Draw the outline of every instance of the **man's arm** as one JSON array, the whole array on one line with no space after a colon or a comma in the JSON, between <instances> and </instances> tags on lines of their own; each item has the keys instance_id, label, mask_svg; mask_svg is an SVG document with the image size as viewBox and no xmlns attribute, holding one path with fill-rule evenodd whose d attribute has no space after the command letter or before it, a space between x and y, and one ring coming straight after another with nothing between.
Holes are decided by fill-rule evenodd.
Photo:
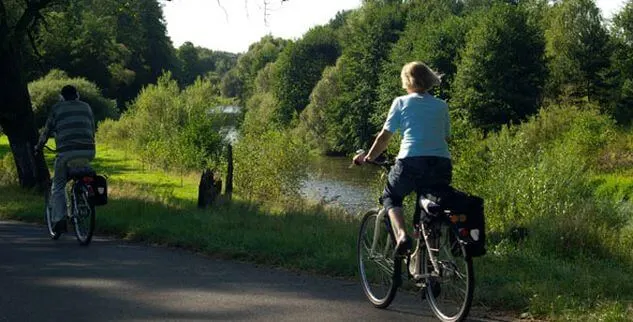
<instances>
[{"instance_id":1,"label":"man's arm","mask_svg":"<svg viewBox=\"0 0 633 322\"><path fill-rule=\"evenodd\" d=\"M54 120L52 110L47 119L46 124L42 133L35 148L36 152L37 151L41 150L46 143L54 127Z\"/></svg>"}]
</instances>

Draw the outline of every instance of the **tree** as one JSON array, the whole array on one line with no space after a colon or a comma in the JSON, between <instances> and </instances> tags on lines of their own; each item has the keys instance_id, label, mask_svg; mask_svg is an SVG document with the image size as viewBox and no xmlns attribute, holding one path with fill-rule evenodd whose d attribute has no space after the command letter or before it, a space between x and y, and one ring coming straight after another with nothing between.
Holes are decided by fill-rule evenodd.
<instances>
[{"instance_id":1,"label":"tree","mask_svg":"<svg viewBox=\"0 0 633 322\"><path fill-rule=\"evenodd\" d=\"M628 1L622 11L615 16L613 20L613 31L614 53L611 59L611 72L612 78L611 82L614 89L610 100L612 113L616 120L621 123L628 124L633 120L633 1Z\"/></svg>"},{"instance_id":2,"label":"tree","mask_svg":"<svg viewBox=\"0 0 633 322\"><path fill-rule=\"evenodd\" d=\"M177 55L180 65L177 75L181 86L193 84L197 77L210 76L221 78L235 65L237 59L237 55L230 53L215 51L200 47L196 47L190 42L186 42L177 49Z\"/></svg>"},{"instance_id":3,"label":"tree","mask_svg":"<svg viewBox=\"0 0 633 322\"><path fill-rule=\"evenodd\" d=\"M543 59L544 51L544 41L539 30L528 22L526 13L517 6L498 3L489 10L476 12L478 24L467 34L467 43L462 55L452 87L453 91L451 102L453 107L467 111L470 119L475 125L486 130L496 129L501 125L522 120L537 111L540 95L544 80L545 68Z\"/></svg>"},{"instance_id":4,"label":"tree","mask_svg":"<svg viewBox=\"0 0 633 322\"><path fill-rule=\"evenodd\" d=\"M230 71L230 78L224 78L226 82L231 81L231 86L235 89L239 89L239 93L238 98L243 102L247 102L254 90L254 82L259 71L264 68L267 64L275 61L279 54L289 42L280 38L275 38L270 35L263 37L257 42L249 46L249 50L238 58L234 71ZM221 86L225 88L229 87L227 83Z\"/></svg>"},{"instance_id":5,"label":"tree","mask_svg":"<svg viewBox=\"0 0 633 322\"><path fill-rule=\"evenodd\" d=\"M329 136L330 152L339 153L345 153L368 144L376 130L370 118L374 113L375 103L378 98L379 75L383 64L404 26L404 14L406 6L399 1L384 3L380 1L367 2L359 11L352 12L347 19L346 25L341 31L343 52L329 78L335 79L341 89L330 98L333 105L328 109L326 116Z\"/></svg>"},{"instance_id":6,"label":"tree","mask_svg":"<svg viewBox=\"0 0 633 322\"><path fill-rule=\"evenodd\" d=\"M287 46L281 53L276 63L273 92L279 103L276 113L276 121L283 125L288 125L294 116L302 112L308 104L310 92L321 77L323 69L329 65L333 65L340 54L340 46L333 30L327 27L317 27L308 31L303 38Z\"/></svg>"},{"instance_id":7,"label":"tree","mask_svg":"<svg viewBox=\"0 0 633 322\"><path fill-rule=\"evenodd\" d=\"M405 63L413 61L421 61L427 64L442 75L442 82L436 94L443 99L450 99L451 86L457 70L459 52L463 49L467 32L472 24L471 19L455 15L447 8L440 10L433 6L434 10L424 10L425 17L420 20L420 15L410 13L411 20L407 22L405 30L392 50L380 76L379 99L375 108L376 112L373 117L373 122L377 126L384 122L388 109L396 93L404 93L401 87L400 72Z\"/></svg>"},{"instance_id":8,"label":"tree","mask_svg":"<svg viewBox=\"0 0 633 322\"><path fill-rule=\"evenodd\" d=\"M19 2L15 0L0 0L0 89L0 126L8 138L15 162L20 185L24 187L32 187L45 184L51 179L42 155L34 155L33 148L37 142L38 136L36 129L23 66L23 47L28 36L41 17L40 13L42 9L55 3L55 0L44 0Z\"/></svg>"},{"instance_id":9,"label":"tree","mask_svg":"<svg viewBox=\"0 0 633 322\"><path fill-rule=\"evenodd\" d=\"M42 11L57 5L64 9L68 4L68 0L0 0L0 89L0 126L8 138L14 157L20 185L24 187L32 187L45 184L49 181L50 176L42 155L34 156L33 147L38 139L27 84L24 52L27 39L32 39L35 30L43 16ZM155 24L157 15L161 12L157 0L140 0L138 1L121 1L120 5L134 8L143 23L144 28L135 32L145 34L148 40L145 44L147 62L138 59L139 64L148 64L149 73L155 80L161 73L165 62L164 58L168 57L172 52L171 46L165 46L168 42L164 24ZM162 17L158 21L162 23Z\"/></svg>"},{"instance_id":10,"label":"tree","mask_svg":"<svg viewBox=\"0 0 633 322\"><path fill-rule=\"evenodd\" d=\"M546 44L546 56L548 61L549 77L546 86L547 97L551 99L579 99L597 102L603 99L602 93L604 86L603 74L609 66L609 59L611 51L608 34L603 24L603 19L593 0L563 0L553 5L546 18L547 28L545 32Z\"/></svg>"}]
</instances>

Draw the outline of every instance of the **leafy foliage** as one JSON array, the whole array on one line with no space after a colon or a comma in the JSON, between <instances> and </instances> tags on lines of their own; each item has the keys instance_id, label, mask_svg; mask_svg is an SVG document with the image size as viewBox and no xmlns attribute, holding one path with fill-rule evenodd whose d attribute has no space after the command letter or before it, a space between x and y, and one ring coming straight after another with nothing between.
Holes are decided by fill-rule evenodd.
<instances>
[{"instance_id":1,"label":"leafy foliage","mask_svg":"<svg viewBox=\"0 0 633 322\"><path fill-rule=\"evenodd\" d=\"M602 98L603 76L602 74L609 65L609 59L611 50L607 31L603 24L603 19L594 1L590 0L566 0L556 3L550 10L546 17L547 27L545 31L546 43L546 55L548 59L549 78L547 84L547 96L555 100L559 97L563 100L587 100L593 102L600 102Z\"/></svg>"},{"instance_id":2,"label":"leafy foliage","mask_svg":"<svg viewBox=\"0 0 633 322\"><path fill-rule=\"evenodd\" d=\"M497 4L488 10L475 13L479 19L475 27L468 33L466 46L459 64L453 86L452 101L455 108L466 110L471 121L476 126L487 130L497 128L501 125L522 120L536 112L541 89L544 82L545 68L543 58L544 42L539 30L528 23L526 13L515 5Z\"/></svg>"},{"instance_id":3,"label":"leafy foliage","mask_svg":"<svg viewBox=\"0 0 633 322\"><path fill-rule=\"evenodd\" d=\"M340 47L336 35L332 29L325 27L316 27L307 32L302 39L285 47L275 63L276 67L274 77L274 84L272 90L279 103L276 113L276 120L283 125L288 125L295 115L302 112L308 104L310 92L321 77L321 73L326 66L333 65L340 54Z\"/></svg>"},{"instance_id":4,"label":"leafy foliage","mask_svg":"<svg viewBox=\"0 0 633 322\"><path fill-rule=\"evenodd\" d=\"M562 257L573 257L585 254L607 258L623 249L615 245L625 241L612 232L626 229L631 214L624 209L618 208L617 203L595 198L591 184L591 170L595 168L600 150L612 140L615 128L613 122L593 108L580 109L568 106L554 106L543 110L529 121L519 126L504 127L497 133L489 135L484 141L478 132L471 132L471 139L462 141L457 148L461 152L455 160L455 184L463 189L481 196L486 200L487 223L493 232L504 234L516 227L527 227L534 238L529 238L527 247Z\"/></svg>"},{"instance_id":5,"label":"leafy foliage","mask_svg":"<svg viewBox=\"0 0 633 322\"><path fill-rule=\"evenodd\" d=\"M42 53L43 67L48 70L56 68L67 71L70 76L82 76L95 83L104 90L106 96L116 98L120 107L124 107L124 103L135 96L143 85L154 81L165 70L172 69L175 62L174 52L170 41L166 34L166 28L163 20L162 9L156 0L122 1L109 0L97 1L69 0L67 5L50 7L44 14L47 23L45 28L40 28L35 37L38 49Z\"/></svg>"},{"instance_id":6,"label":"leafy foliage","mask_svg":"<svg viewBox=\"0 0 633 322\"><path fill-rule=\"evenodd\" d=\"M119 121L104 122L98 133L98 139L109 144L123 145L130 151L139 153L145 161L161 168L184 171L202 169L208 167L217 167L223 156L224 147L223 138L220 132L223 127L231 124L224 114L212 112L211 107L229 105L230 101L215 96L210 82L198 79L194 84L181 91L169 73L160 78L157 84L146 87Z\"/></svg>"},{"instance_id":7,"label":"leafy foliage","mask_svg":"<svg viewBox=\"0 0 633 322\"><path fill-rule=\"evenodd\" d=\"M39 128L43 127L51 107L59 101L59 97L62 87L69 84L76 87L80 95L80 99L90 105L97 123L108 118L113 119L118 118L118 112L114 101L104 98L96 85L83 78L69 78L63 71L57 70L51 70L46 76L29 84L29 91L36 120L36 126Z\"/></svg>"},{"instance_id":8,"label":"leafy foliage","mask_svg":"<svg viewBox=\"0 0 633 322\"><path fill-rule=\"evenodd\" d=\"M176 74L181 85L189 85L194 83L197 77L205 77L213 81L219 86L221 78L236 64L237 58L236 54L210 50L202 47L197 47L190 42L186 42L177 49L177 56L180 63L180 67Z\"/></svg>"},{"instance_id":9,"label":"leafy foliage","mask_svg":"<svg viewBox=\"0 0 633 322\"><path fill-rule=\"evenodd\" d=\"M223 93L228 94L237 93L238 97L242 102L246 102L253 92L255 79L259 71L264 68L267 64L275 61L282 50L287 45L288 41L270 36L265 36L260 39L260 41L249 46L249 50L238 58L236 66L223 77L222 82Z\"/></svg>"},{"instance_id":10,"label":"leafy foliage","mask_svg":"<svg viewBox=\"0 0 633 322\"><path fill-rule=\"evenodd\" d=\"M618 121L624 124L629 124L633 119L633 26L633 2L629 0L622 11L613 18L613 30L614 36L612 40L614 44L614 52L611 58L611 69L609 75L613 89L611 93L609 108L610 111Z\"/></svg>"}]
</instances>

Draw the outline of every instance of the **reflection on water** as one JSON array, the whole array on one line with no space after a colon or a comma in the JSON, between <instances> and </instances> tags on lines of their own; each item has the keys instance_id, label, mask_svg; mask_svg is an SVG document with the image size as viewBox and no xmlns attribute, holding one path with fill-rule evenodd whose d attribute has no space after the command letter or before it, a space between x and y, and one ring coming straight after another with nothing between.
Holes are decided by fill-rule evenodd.
<instances>
[{"instance_id":1,"label":"reflection on water","mask_svg":"<svg viewBox=\"0 0 633 322\"><path fill-rule=\"evenodd\" d=\"M351 159L343 157L321 157L315 159L310 162L309 171L309 178L303 185L302 190L302 194L309 199L324 202L330 204L339 206L345 209L350 213L355 214L377 205L380 190L375 183L380 179L381 169L371 165L350 168Z\"/></svg>"}]
</instances>

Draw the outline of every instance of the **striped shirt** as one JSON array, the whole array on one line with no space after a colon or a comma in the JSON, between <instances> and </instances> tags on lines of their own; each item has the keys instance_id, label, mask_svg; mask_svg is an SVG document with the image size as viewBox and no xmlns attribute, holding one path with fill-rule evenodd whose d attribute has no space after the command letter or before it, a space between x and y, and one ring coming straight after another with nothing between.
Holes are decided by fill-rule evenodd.
<instances>
[{"instance_id":1,"label":"striped shirt","mask_svg":"<svg viewBox=\"0 0 633 322\"><path fill-rule=\"evenodd\" d=\"M91 108L87 103L77 100L65 101L56 104L52 107L40 140L41 146L54 132L57 152L64 152L76 150L95 150L95 144L94 136L95 132L95 126L93 113Z\"/></svg>"}]
</instances>

